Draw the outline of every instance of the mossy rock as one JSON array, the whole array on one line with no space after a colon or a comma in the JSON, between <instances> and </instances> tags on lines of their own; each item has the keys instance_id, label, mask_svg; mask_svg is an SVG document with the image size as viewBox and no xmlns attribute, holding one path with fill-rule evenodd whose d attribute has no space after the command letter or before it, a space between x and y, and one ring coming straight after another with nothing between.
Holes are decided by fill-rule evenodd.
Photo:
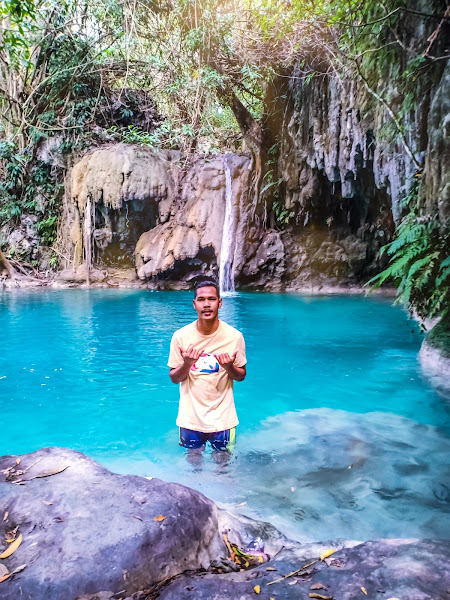
<instances>
[{"instance_id":1,"label":"mossy rock","mask_svg":"<svg viewBox=\"0 0 450 600\"><path fill-rule=\"evenodd\" d=\"M428 345L442 352L446 357L450 358L450 314L448 314L440 320L429 332L426 337L426 341Z\"/></svg>"}]
</instances>

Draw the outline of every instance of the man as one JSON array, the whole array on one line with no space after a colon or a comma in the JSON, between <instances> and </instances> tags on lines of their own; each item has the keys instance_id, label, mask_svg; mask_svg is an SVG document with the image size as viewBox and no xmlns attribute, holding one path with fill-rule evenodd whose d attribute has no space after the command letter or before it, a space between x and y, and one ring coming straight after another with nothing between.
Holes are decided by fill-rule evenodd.
<instances>
[{"instance_id":1,"label":"man","mask_svg":"<svg viewBox=\"0 0 450 600\"><path fill-rule=\"evenodd\" d=\"M208 280L198 283L195 288L193 304L198 316L197 320L175 332L172 338L168 363L170 377L173 383L180 384L180 400L177 424L180 428L180 445L187 448L203 448L208 440L217 451L232 450L235 439L235 428L238 423L233 394L233 382L245 380L246 372L245 342L242 333L219 319L218 312L222 305L218 285L213 281Z\"/></svg>"}]
</instances>

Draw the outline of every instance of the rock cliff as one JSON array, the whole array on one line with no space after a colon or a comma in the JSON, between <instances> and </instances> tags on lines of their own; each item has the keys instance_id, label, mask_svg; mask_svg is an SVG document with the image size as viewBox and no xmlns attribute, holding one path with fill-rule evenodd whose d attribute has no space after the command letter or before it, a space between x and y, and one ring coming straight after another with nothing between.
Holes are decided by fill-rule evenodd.
<instances>
[{"instance_id":1,"label":"rock cliff","mask_svg":"<svg viewBox=\"0 0 450 600\"><path fill-rule=\"evenodd\" d=\"M405 207L403 202L415 180L420 180L419 199L426 214L438 214L443 227L450 220L450 181L447 166L449 151L450 67L441 62L421 81L418 100L404 118L406 144L393 130L390 111L373 96L382 93L399 107L403 98L388 75L397 65L390 65L371 94L363 83L331 74L304 79L300 62L268 89L266 104L268 138L275 140L276 159L265 165L265 173L277 178L276 193L270 197L263 192L255 206L253 162L247 155L183 156L174 151L155 152L146 147L115 144L91 151L76 164L66 182L66 194L60 229L65 265L62 280L79 282L88 279L111 283L111 269L128 269L127 283L162 289L187 288L198 274L218 277L225 239L229 263L238 289L293 289L359 286L386 266L385 258L380 260L379 249L389 241ZM224 227L227 196L231 195L230 230ZM413 30L405 58L416 36L425 32Z\"/></svg>"}]
</instances>

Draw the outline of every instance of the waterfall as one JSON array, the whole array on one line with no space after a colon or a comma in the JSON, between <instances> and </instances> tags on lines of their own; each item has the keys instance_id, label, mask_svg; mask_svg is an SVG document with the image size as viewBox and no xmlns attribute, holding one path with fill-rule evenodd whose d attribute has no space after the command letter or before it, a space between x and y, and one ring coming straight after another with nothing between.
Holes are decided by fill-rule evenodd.
<instances>
[{"instance_id":1,"label":"waterfall","mask_svg":"<svg viewBox=\"0 0 450 600\"><path fill-rule=\"evenodd\" d=\"M88 195L84 213L83 234L84 257L86 265L86 284L90 286L90 274L92 262L92 256L93 250L92 245L93 223L93 218L94 208L90 194Z\"/></svg>"},{"instance_id":2,"label":"waterfall","mask_svg":"<svg viewBox=\"0 0 450 600\"><path fill-rule=\"evenodd\" d=\"M235 231L233 215L232 194L232 182L230 169L228 163L224 159L225 187L225 214L220 255L219 280L220 292L235 292L233 262L235 246Z\"/></svg>"}]
</instances>

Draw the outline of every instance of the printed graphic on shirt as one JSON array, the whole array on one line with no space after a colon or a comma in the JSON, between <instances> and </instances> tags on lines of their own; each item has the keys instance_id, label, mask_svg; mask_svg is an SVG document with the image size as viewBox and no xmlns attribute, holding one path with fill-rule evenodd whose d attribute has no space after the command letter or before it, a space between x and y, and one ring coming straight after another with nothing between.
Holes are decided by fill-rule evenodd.
<instances>
[{"instance_id":1,"label":"printed graphic on shirt","mask_svg":"<svg viewBox=\"0 0 450 600\"><path fill-rule=\"evenodd\" d=\"M199 373L210 374L219 372L219 364L213 354L203 353L196 362L192 365L191 370L195 371Z\"/></svg>"}]
</instances>

